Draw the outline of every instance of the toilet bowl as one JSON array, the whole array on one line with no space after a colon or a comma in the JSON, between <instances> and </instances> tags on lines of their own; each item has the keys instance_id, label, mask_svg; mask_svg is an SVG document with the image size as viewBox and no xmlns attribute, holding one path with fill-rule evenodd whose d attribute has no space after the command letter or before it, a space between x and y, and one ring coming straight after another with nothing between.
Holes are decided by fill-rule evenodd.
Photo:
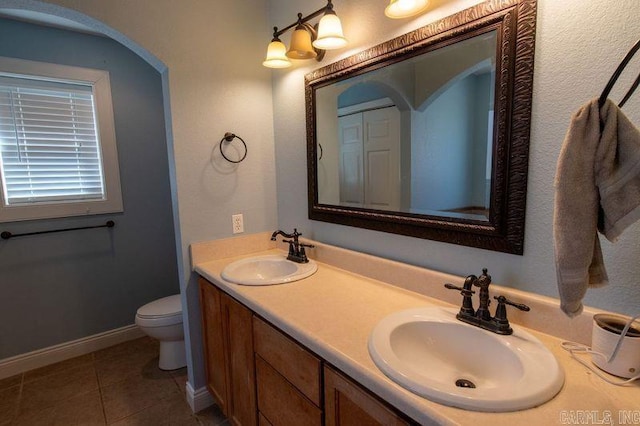
<instances>
[{"instance_id":1,"label":"toilet bowl","mask_svg":"<svg viewBox=\"0 0 640 426\"><path fill-rule=\"evenodd\" d=\"M139 308L136 314L135 323L144 333L160 341L159 368L163 370L174 370L186 366L186 359L182 313L182 308L179 294L162 298L151 302Z\"/></svg>"}]
</instances>

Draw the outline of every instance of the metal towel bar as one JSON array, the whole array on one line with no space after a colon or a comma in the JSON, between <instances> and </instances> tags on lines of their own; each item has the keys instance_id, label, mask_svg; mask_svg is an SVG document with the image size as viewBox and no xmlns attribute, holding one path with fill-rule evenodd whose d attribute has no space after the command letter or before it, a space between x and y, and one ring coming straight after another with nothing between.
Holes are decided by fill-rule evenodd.
<instances>
[{"instance_id":1,"label":"metal towel bar","mask_svg":"<svg viewBox=\"0 0 640 426\"><path fill-rule=\"evenodd\" d=\"M44 231L30 232L31 233L12 234L11 232L5 231L0 234L0 238L7 240L11 238L34 235L51 233L64 232L68 231L89 229L100 228L105 228L103 227L111 228L115 226L115 222L112 220L110 220L105 223L106 224L93 226L79 227L60 229Z\"/></svg>"}]
</instances>

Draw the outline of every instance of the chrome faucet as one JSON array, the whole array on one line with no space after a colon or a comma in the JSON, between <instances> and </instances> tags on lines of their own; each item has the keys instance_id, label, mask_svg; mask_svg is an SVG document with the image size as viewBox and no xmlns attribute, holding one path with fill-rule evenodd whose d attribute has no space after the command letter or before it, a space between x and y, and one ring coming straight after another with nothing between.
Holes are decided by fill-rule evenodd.
<instances>
[{"instance_id":1,"label":"chrome faucet","mask_svg":"<svg viewBox=\"0 0 640 426\"><path fill-rule=\"evenodd\" d=\"M491 282L491 276L487 274L487 269L483 267L483 274L479 277L472 275L467 276L462 288L448 283L443 286L449 289L459 290L463 296L463 301L459 312L455 317L461 321L491 331L498 334L508 335L514 333L507 318L506 305L513 306L523 311L529 311L530 309L527 305L515 303L502 296L497 296L493 298L498 301L495 317L491 317L489 308L490 304L489 286ZM474 311L472 297L475 291L471 290L472 286L479 287L479 307Z\"/></svg>"},{"instance_id":2,"label":"chrome faucet","mask_svg":"<svg viewBox=\"0 0 640 426\"><path fill-rule=\"evenodd\" d=\"M308 263L308 257L307 259L305 248L313 248L316 246L309 244L304 244L299 242L299 238L302 234L298 232L296 228L294 228L294 232L290 234L286 233L282 230L278 230L273 232L271 238L272 241L276 241L276 238L279 234L285 238L289 238L290 240L283 239L283 242L289 243L289 250L288 254L287 259L298 263Z\"/></svg>"}]
</instances>

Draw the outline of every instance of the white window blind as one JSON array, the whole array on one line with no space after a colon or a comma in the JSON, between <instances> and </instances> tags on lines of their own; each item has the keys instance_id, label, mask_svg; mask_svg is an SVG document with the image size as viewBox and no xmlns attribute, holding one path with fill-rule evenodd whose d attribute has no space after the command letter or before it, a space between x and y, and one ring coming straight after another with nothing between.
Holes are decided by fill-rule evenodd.
<instances>
[{"instance_id":1,"label":"white window blind","mask_svg":"<svg viewBox=\"0 0 640 426\"><path fill-rule=\"evenodd\" d=\"M123 212L114 117L109 72L102 70L4 57L0 58L0 223L18 221Z\"/></svg>"},{"instance_id":2,"label":"white window blind","mask_svg":"<svg viewBox=\"0 0 640 426\"><path fill-rule=\"evenodd\" d=\"M14 206L23 204L68 202L105 199L105 188L100 151L92 86L66 82L37 80L3 75L0 79L0 164L2 175L4 206Z\"/></svg>"}]
</instances>

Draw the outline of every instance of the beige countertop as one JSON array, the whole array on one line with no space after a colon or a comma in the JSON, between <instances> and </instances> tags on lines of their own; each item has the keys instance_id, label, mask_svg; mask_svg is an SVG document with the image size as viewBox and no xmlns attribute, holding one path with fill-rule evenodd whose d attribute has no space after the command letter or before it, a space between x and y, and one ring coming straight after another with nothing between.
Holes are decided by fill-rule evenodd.
<instances>
[{"instance_id":1,"label":"beige countertop","mask_svg":"<svg viewBox=\"0 0 640 426\"><path fill-rule=\"evenodd\" d=\"M406 309L431 305L454 306L444 301L343 269L321 261L356 256L349 260L357 271L359 263L366 264L369 270L382 269L407 268L407 281L416 280L411 274L422 273L413 267L377 258L323 245L318 245L318 271L309 278L284 285L260 286L245 286L229 283L221 278L220 273L227 264L241 258L264 254L285 253L271 244L249 244L251 240L229 239L192 245L192 262L195 271L272 323L327 361L421 424L480 424L503 425L526 424L530 425L583 424L588 415L591 424L604 421L608 424L619 424L619 416L630 415L637 421L640 414L640 384L622 387L608 384L574 360L560 347L563 339L528 328L524 328L543 342L556 357L563 368L566 376L564 387L556 397L541 406L517 412L501 413L474 412L438 404L409 392L386 377L374 364L368 353L367 342L372 329L384 316ZM461 283L461 278L429 271L433 281L439 281L438 289L446 282ZM521 301L535 304L537 297L533 295L531 300L521 300L527 295L517 291ZM246 254L247 246L260 250ZM576 321L582 329L588 320ZM536 315L535 306L533 310L527 315ZM437 291L437 295L450 293Z\"/></svg>"}]
</instances>

